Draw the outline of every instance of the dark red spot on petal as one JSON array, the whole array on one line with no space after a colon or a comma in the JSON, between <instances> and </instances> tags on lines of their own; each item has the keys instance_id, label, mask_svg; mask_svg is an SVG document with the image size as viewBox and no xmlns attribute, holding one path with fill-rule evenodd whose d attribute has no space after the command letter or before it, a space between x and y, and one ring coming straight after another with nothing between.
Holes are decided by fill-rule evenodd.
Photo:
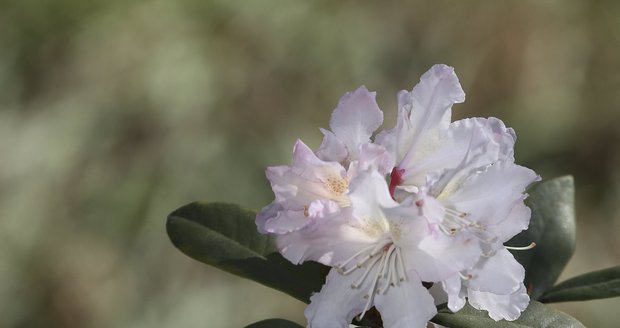
<instances>
[{"instance_id":1,"label":"dark red spot on petal","mask_svg":"<svg viewBox=\"0 0 620 328\"><path fill-rule=\"evenodd\" d=\"M403 182L403 181L402 177L406 170L395 167L392 171L390 177L390 181L389 190L390 194L394 199L395 188Z\"/></svg>"}]
</instances>

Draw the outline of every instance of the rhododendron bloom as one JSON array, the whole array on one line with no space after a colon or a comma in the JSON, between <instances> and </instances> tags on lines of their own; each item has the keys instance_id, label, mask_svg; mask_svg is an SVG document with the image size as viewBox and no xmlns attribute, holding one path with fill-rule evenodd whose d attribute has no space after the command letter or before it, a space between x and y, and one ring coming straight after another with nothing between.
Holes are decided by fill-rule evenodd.
<instances>
[{"instance_id":1,"label":"rhododendron bloom","mask_svg":"<svg viewBox=\"0 0 620 328\"><path fill-rule=\"evenodd\" d=\"M476 308L488 310L491 318L515 320L530 302L523 285L524 270L511 254L503 243L528 226L531 211L524 203L526 187L539 178L531 169L514 164L513 149L516 135L498 119L475 118L451 122L451 105L464 101L465 95L452 68L444 65L434 65L411 91L401 91L398 96L399 107L396 127L378 134L374 143L370 137L382 122L383 116L375 101L375 94L362 87L343 96L332 115L329 130L321 130L325 138L316 153L300 141L294 147L292 165L271 167L266 170L276 199L258 214L256 220L259 231L275 235L280 253L291 262L317 261L332 267L320 292L313 295L306 312L309 327L346 327L357 314L360 318L374 305L380 313L385 327L424 327L436 312L433 299L421 281L433 282L444 291L450 310L459 311L467 299Z\"/></svg>"},{"instance_id":2,"label":"rhododendron bloom","mask_svg":"<svg viewBox=\"0 0 620 328\"><path fill-rule=\"evenodd\" d=\"M391 182L391 191L401 190L401 197L411 194L420 210L431 226L447 235L468 235L478 240L483 253L476 266L466 269L443 282L443 286L448 293L450 310L457 311L465 304L461 287L465 288L471 304L476 308L488 310L491 317L496 320L502 319L515 320L527 305L529 300L523 286L524 270L502 244L527 227L530 219L530 209L523 203L525 187L540 179L532 170L514 164L513 149L516 137L513 130L508 128L499 119L467 119L450 123L450 105L463 99L458 81L451 68L444 66L436 66L423 76L422 81L411 93L401 93L398 122L395 128L381 134L378 139L390 149L397 165L393 170L399 174ZM414 133L418 139L406 138Z\"/></svg>"}]
</instances>

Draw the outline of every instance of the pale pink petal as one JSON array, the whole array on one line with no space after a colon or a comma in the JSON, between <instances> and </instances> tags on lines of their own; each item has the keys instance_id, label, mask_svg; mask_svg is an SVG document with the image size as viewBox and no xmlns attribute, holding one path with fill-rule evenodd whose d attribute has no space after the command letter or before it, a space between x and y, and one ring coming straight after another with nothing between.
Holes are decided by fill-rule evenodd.
<instances>
[{"instance_id":1,"label":"pale pink petal","mask_svg":"<svg viewBox=\"0 0 620 328\"><path fill-rule=\"evenodd\" d=\"M427 323L437 312L433 299L429 292L422 284L419 277L413 271L409 271L407 280L400 282L397 286L389 288L385 294L380 293L375 296L374 302L376 307L379 311L385 328L422 328L426 327Z\"/></svg>"},{"instance_id":2,"label":"pale pink petal","mask_svg":"<svg viewBox=\"0 0 620 328\"><path fill-rule=\"evenodd\" d=\"M265 221L263 228L265 232L275 234L282 234L287 233L301 229L306 226L309 222L308 218L305 214L303 209L301 210L281 210L274 216Z\"/></svg>"},{"instance_id":3,"label":"pale pink petal","mask_svg":"<svg viewBox=\"0 0 620 328\"><path fill-rule=\"evenodd\" d=\"M278 248L281 254L295 265L310 260L333 266L349 258L360 250L368 247L379 241L378 237L369 236L365 231L347 224L351 219L350 209L341 209L336 203L329 201L314 201L308 209L309 222L303 229L280 235L276 239Z\"/></svg>"},{"instance_id":4,"label":"pale pink petal","mask_svg":"<svg viewBox=\"0 0 620 328\"><path fill-rule=\"evenodd\" d=\"M292 165L290 167L286 166L280 166L268 167L266 171L267 177L271 183L272 189L276 197L275 202L280 203L283 210L292 210L301 211L310 204L313 200L324 199L333 200L345 205L349 204L346 196L347 178L345 169L339 163L321 161L302 141L298 140L294 148Z\"/></svg>"},{"instance_id":5,"label":"pale pink petal","mask_svg":"<svg viewBox=\"0 0 620 328\"><path fill-rule=\"evenodd\" d=\"M261 210L256 216L255 222L257 226L258 231L263 234L268 233L265 229L265 224L268 220L277 216L278 212L282 209L280 204L276 202L273 202L268 205L261 209Z\"/></svg>"},{"instance_id":6,"label":"pale pink petal","mask_svg":"<svg viewBox=\"0 0 620 328\"><path fill-rule=\"evenodd\" d=\"M434 138L428 137L419 141L416 151L411 153L407 162L400 163L400 168L404 169L402 185L407 186L421 186L425 184L428 174L432 172L441 173L447 170L454 169L462 164L469 151L474 145L472 140L474 136L474 128L463 126L459 126L459 128L450 129L441 136L434 134Z\"/></svg>"},{"instance_id":7,"label":"pale pink petal","mask_svg":"<svg viewBox=\"0 0 620 328\"><path fill-rule=\"evenodd\" d=\"M333 268L326 277L326 282L321 291L311 296L310 303L306 308L304 312L308 322L308 328L347 328L354 317L363 311L366 300L364 296L368 291L363 288L351 288L351 285L363 274L363 270L356 270L348 275L341 275Z\"/></svg>"},{"instance_id":8,"label":"pale pink petal","mask_svg":"<svg viewBox=\"0 0 620 328\"><path fill-rule=\"evenodd\" d=\"M299 184L301 179L295 177L290 174L291 169L287 166L272 166L266 168L265 172L267 179L271 182L272 189L275 195L275 202L280 203L286 202L288 200L294 199L297 193L297 184Z\"/></svg>"},{"instance_id":9,"label":"pale pink petal","mask_svg":"<svg viewBox=\"0 0 620 328\"><path fill-rule=\"evenodd\" d=\"M316 152L317 157L325 161L332 161L342 163L347 159L348 153L347 149L344 143L332 132L324 129L320 129L324 136L323 140L319 148Z\"/></svg>"},{"instance_id":10,"label":"pale pink petal","mask_svg":"<svg viewBox=\"0 0 620 328\"><path fill-rule=\"evenodd\" d=\"M318 158L314 152L306 145L301 140L297 140L293 152L293 156L291 168L293 172L306 179L312 181L321 181L324 176L331 174L335 174L344 178L346 174L344 167L337 163L324 161Z\"/></svg>"},{"instance_id":11,"label":"pale pink petal","mask_svg":"<svg viewBox=\"0 0 620 328\"><path fill-rule=\"evenodd\" d=\"M463 234L458 234L454 236L449 236L431 227L422 217L410 220L406 225L399 226L401 239L396 242L401 246L403 256L407 265L410 265L412 269L416 270L423 281L438 282L443 280L463 270L470 269L477 261L482 251L477 240L470 236Z\"/></svg>"},{"instance_id":12,"label":"pale pink petal","mask_svg":"<svg viewBox=\"0 0 620 328\"><path fill-rule=\"evenodd\" d=\"M448 307L452 312L456 312L463 308L466 302L465 298L467 295L466 289L462 287L461 278L458 274L455 274L442 281L442 286L448 296Z\"/></svg>"},{"instance_id":13,"label":"pale pink petal","mask_svg":"<svg viewBox=\"0 0 620 328\"><path fill-rule=\"evenodd\" d=\"M351 164L348 171L349 177L355 177L360 171L376 170L382 175L386 175L392 171L394 164L391 157L384 147L374 144L368 143L361 146L360 149L359 158Z\"/></svg>"},{"instance_id":14,"label":"pale pink petal","mask_svg":"<svg viewBox=\"0 0 620 328\"><path fill-rule=\"evenodd\" d=\"M492 235L497 237L499 243L503 244L522 231L528 228L531 215L531 209L520 199L513 207L503 221L499 218L493 222L488 222L487 227L487 232Z\"/></svg>"},{"instance_id":15,"label":"pale pink petal","mask_svg":"<svg viewBox=\"0 0 620 328\"><path fill-rule=\"evenodd\" d=\"M480 292L469 289L468 293L469 303L476 309L488 311L490 317L496 321L504 319L510 321L516 320L527 307L530 299L523 284L521 284L520 288L512 294L504 295L500 295L487 292Z\"/></svg>"},{"instance_id":16,"label":"pale pink petal","mask_svg":"<svg viewBox=\"0 0 620 328\"><path fill-rule=\"evenodd\" d=\"M525 275L525 271L522 265L516 261L513 255L504 248L497 250L491 257L482 257L480 261L469 273L473 276L468 282L468 288L471 290L495 293L496 294L509 294L515 292L523 282Z\"/></svg>"},{"instance_id":17,"label":"pale pink petal","mask_svg":"<svg viewBox=\"0 0 620 328\"><path fill-rule=\"evenodd\" d=\"M411 108L398 106L397 121L395 127L391 129L380 131L375 138L375 143L384 146L395 163L400 162L411 145L413 136L412 127L409 121L409 117L411 113Z\"/></svg>"},{"instance_id":18,"label":"pale pink petal","mask_svg":"<svg viewBox=\"0 0 620 328\"><path fill-rule=\"evenodd\" d=\"M391 198L385 178L375 170L362 172L355 180L351 181L349 197L352 205L353 215L357 222L364 223L371 225L376 225L383 226L387 223L384 209L395 207L399 205Z\"/></svg>"},{"instance_id":19,"label":"pale pink petal","mask_svg":"<svg viewBox=\"0 0 620 328\"><path fill-rule=\"evenodd\" d=\"M520 231L526 226L529 219L529 212L523 208L524 191L527 186L540 178L530 169L508 162L498 162L482 171L471 176L459 185L458 189L452 192L448 199L451 204L459 211L468 213L468 219L493 229L503 238L511 238L510 234L501 233L504 226L512 233ZM506 220L510 217L510 221Z\"/></svg>"},{"instance_id":20,"label":"pale pink petal","mask_svg":"<svg viewBox=\"0 0 620 328\"><path fill-rule=\"evenodd\" d=\"M513 162L513 147L516 138L512 129L506 128L502 121L494 118L485 119L481 117L457 121L452 123L447 134L445 148L453 150L453 157L444 157L439 167L443 167L443 171L432 168L422 172L432 172L440 175L433 187L433 193L437 195L449 195L458 188L464 179L482 170L487 166L500 161Z\"/></svg>"},{"instance_id":21,"label":"pale pink petal","mask_svg":"<svg viewBox=\"0 0 620 328\"><path fill-rule=\"evenodd\" d=\"M383 120L383 114L376 103L375 96L376 92L370 92L363 86L354 91L346 93L340 100L338 105L333 112L330 121L330 127L333 132L342 142L346 147L349 154L349 158L356 159L358 152L358 147L366 143L370 142L370 138L373 133L381 124Z\"/></svg>"},{"instance_id":22,"label":"pale pink petal","mask_svg":"<svg viewBox=\"0 0 620 328\"><path fill-rule=\"evenodd\" d=\"M376 142L386 147L394 157L397 167L407 169L417 151L434 147L435 142L439 141L450 122L452 104L464 102L465 95L455 74L453 68L445 65L435 65L421 77L420 81L411 92L401 91L398 96L399 110L398 120L395 128L380 133L377 137Z\"/></svg>"},{"instance_id":23,"label":"pale pink petal","mask_svg":"<svg viewBox=\"0 0 620 328\"><path fill-rule=\"evenodd\" d=\"M425 130L442 129L446 129L450 121L451 116L450 111L453 104L458 103L462 103L465 99L465 95L453 68L448 66L439 64L433 66L420 78L420 82L415 86L411 92L401 91L398 96L399 107L410 107L411 112L410 121L413 126L414 135L419 137Z\"/></svg>"}]
</instances>

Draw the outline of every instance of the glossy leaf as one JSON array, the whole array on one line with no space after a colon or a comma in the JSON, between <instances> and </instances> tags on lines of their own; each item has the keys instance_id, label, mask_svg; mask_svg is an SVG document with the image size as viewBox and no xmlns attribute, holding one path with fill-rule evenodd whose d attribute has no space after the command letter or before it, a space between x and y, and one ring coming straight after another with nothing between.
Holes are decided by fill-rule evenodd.
<instances>
[{"instance_id":1,"label":"glossy leaf","mask_svg":"<svg viewBox=\"0 0 620 328\"><path fill-rule=\"evenodd\" d=\"M255 213L251 211L245 210L236 205L223 203L205 203L195 202L182 207L176 210L168 216L166 227L169 236L173 244L185 254L197 260L242 277L250 279L279 290L307 303L312 292L318 291L324 283L325 267L317 263L309 262L302 265L293 265L276 252L273 239L268 236L259 234L254 223Z\"/></svg>"},{"instance_id":2,"label":"glossy leaf","mask_svg":"<svg viewBox=\"0 0 620 328\"><path fill-rule=\"evenodd\" d=\"M513 251L513 255L526 269L525 284L532 299L537 299L556 282L573 253L575 245L574 189L574 184L572 176L566 176L544 182L535 186L529 191L530 197L525 201L532 211L532 215L529 228L516 236L506 244L512 246L525 246L535 241L537 246L533 249L526 251Z\"/></svg>"},{"instance_id":3,"label":"glossy leaf","mask_svg":"<svg viewBox=\"0 0 620 328\"><path fill-rule=\"evenodd\" d=\"M616 297L620 296L620 266L610 268L592 272L572 278L561 283L545 293L541 298L541 302L555 302L578 301Z\"/></svg>"},{"instance_id":4,"label":"glossy leaf","mask_svg":"<svg viewBox=\"0 0 620 328\"><path fill-rule=\"evenodd\" d=\"M456 313L452 313L446 309L442 309L432 320L432 322L451 328L525 328L529 327L534 328L571 328L584 327L579 321L562 312L553 309L541 303L535 301L531 301L529 306L516 321L495 321L489 317L486 311L477 310L468 304L461 310Z\"/></svg>"},{"instance_id":5,"label":"glossy leaf","mask_svg":"<svg viewBox=\"0 0 620 328\"><path fill-rule=\"evenodd\" d=\"M244 328L303 328L303 326L291 321L283 319L267 319L249 325Z\"/></svg>"}]
</instances>

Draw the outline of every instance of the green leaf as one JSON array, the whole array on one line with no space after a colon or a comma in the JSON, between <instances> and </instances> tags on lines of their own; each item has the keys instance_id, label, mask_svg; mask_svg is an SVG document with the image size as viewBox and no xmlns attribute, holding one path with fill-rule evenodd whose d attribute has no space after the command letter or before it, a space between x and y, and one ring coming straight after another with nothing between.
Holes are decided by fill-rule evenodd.
<instances>
[{"instance_id":1,"label":"green leaf","mask_svg":"<svg viewBox=\"0 0 620 328\"><path fill-rule=\"evenodd\" d=\"M516 321L495 321L489 317L486 311L477 310L468 304L461 310L456 313L452 313L446 309L442 309L432 320L432 322L451 328L524 328L528 327L545 328L559 328L584 327L579 321L560 311L555 310L547 306L536 301L531 301L528 307Z\"/></svg>"},{"instance_id":2,"label":"green leaf","mask_svg":"<svg viewBox=\"0 0 620 328\"><path fill-rule=\"evenodd\" d=\"M614 297L620 296L620 266L618 266L584 274L565 281L559 284L548 291L541 297L541 302L554 302L581 301Z\"/></svg>"},{"instance_id":3,"label":"green leaf","mask_svg":"<svg viewBox=\"0 0 620 328\"><path fill-rule=\"evenodd\" d=\"M531 208L532 214L529 229L519 234L509 241L506 245L515 246L524 246L534 242L538 245L533 249L526 251L513 251L513 255L524 267L526 271L525 284L532 299L537 299L556 282L573 253L575 245L574 189L574 184L572 176L566 176L544 182L535 186L529 191L530 196L525 203Z\"/></svg>"},{"instance_id":4,"label":"green leaf","mask_svg":"<svg viewBox=\"0 0 620 328\"><path fill-rule=\"evenodd\" d=\"M169 215L166 224L167 232L173 244L185 254L197 260L242 277L250 279L284 292L308 304L311 293L319 290L324 283L324 278L327 272L324 266L318 263L310 262L300 265L293 265L276 252L274 241L271 237L258 233L254 221L255 213L244 209L236 205L223 203L205 203L195 202L179 208Z\"/></svg>"},{"instance_id":5,"label":"green leaf","mask_svg":"<svg viewBox=\"0 0 620 328\"><path fill-rule=\"evenodd\" d=\"M244 328L302 328L304 327L300 325L291 321L283 319L267 319L249 325Z\"/></svg>"}]
</instances>

